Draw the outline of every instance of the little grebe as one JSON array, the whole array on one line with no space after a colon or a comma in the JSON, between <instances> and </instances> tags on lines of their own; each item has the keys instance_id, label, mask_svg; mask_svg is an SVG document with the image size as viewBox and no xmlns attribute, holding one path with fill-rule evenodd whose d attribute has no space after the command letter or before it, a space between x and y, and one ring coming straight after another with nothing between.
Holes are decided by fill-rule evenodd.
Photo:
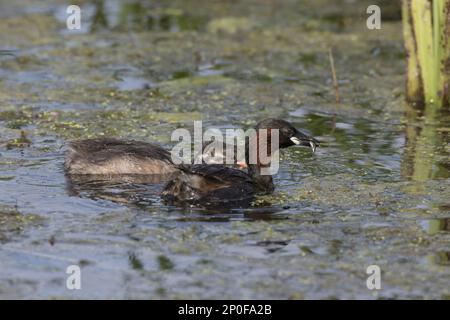
<instances>
[{"instance_id":1,"label":"little grebe","mask_svg":"<svg viewBox=\"0 0 450 320\"><path fill-rule=\"evenodd\" d=\"M214 164L210 165L201 164L188 167L183 167L174 179L168 182L162 193L162 197L166 203L179 206L184 206L189 205L193 206L216 207L222 206L233 207L248 207L257 193L271 193L274 189L272 176L267 174L265 175L261 174L262 166L258 160L255 164L250 164L249 159L249 149L256 146L251 146L247 138L245 146L247 167L248 173L221 165ZM286 148L295 145L310 146L314 152L318 141L294 128L289 122L279 119L266 119L257 124L255 129L268 129L267 141L267 145L270 145L270 129L279 129L279 148ZM257 135L257 146L261 143L259 135Z\"/></svg>"},{"instance_id":2,"label":"little grebe","mask_svg":"<svg viewBox=\"0 0 450 320\"><path fill-rule=\"evenodd\" d=\"M260 174L263 166L258 159L257 164L250 164L249 155L250 143L246 141L245 150L247 173L240 170L217 164L201 164L190 166L173 164L170 152L154 144L139 141L121 140L110 138L97 138L73 141L69 145L65 165L66 173L70 176L92 176L105 175L109 176L134 175L176 175L165 187L162 193L163 199L169 203L179 205L202 205L207 206L224 204L228 207L248 206L256 193L261 192L265 193L272 192L274 188L272 176ZM267 143L270 147L270 129L279 129L279 148L285 148L295 145L310 146L314 152L318 143L315 139L299 131L288 122L280 119L266 119L256 125L255 129L268 129ZM205 142L202 149L205 151L210 142ZM225 157L226 144L224 144L222 157ZM256 146L261 143L258 134ZM234 159L238 165L235 152ZM210 155L206 154L203 160Z\"/></svg>"}]
</instances>

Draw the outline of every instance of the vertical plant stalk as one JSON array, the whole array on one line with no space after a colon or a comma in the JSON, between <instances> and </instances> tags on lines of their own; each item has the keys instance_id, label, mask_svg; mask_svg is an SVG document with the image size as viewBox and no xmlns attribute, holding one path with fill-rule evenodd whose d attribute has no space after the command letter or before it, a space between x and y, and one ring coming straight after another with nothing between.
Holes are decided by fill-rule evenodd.
<instances>
[{"instance_id":1,"label":"vertical plant stalk","mask_svg":"<svg viewBox=\"0 0 450 320\"><path fill-rule=\"evenodd\" d=\"M414 27L412 22L411 7L411 0L403 0L402 3L403 31L405 47L406 57L406 98L408 102L420 104L424 102L423 89L423 82L421 73L420 73L417 55L416 40L414 32Z\"/></svg>"},{"instance_id":2,"label":"vertical plant stalk","mask_svg":"<svg viewBox=\"0 0 450 320\"><path fill-rule=\"evenodd\" d=\"M433 35L434 67L436 71L437 83L437 88L442 88L443 84L442 70L440 68L442 61L443 56L442 54L444 49L443 46L444 41L442 31L444 28L443 23L444 19L443 15L443 10L444 0L432 0L432 8L433 12L432 16L433 22Z\"/></svg>"},{"instance_id":3,"label":"vertical plant stalk","mask_svg":"<svg viewBox=\"0 0 450 320\"><path fill-rule=\"evenodd\" d=\"M336 71L334 63L334 59L331 47L329 50L329 58L331 69L333 83L333 87L335 92L335 100L338 105L340 102L340 97L339 86L337 78Z\"/></svg>"},{"instance_id":4,"label":"vertical plant stalk","mask_svg":"<svg viewBox=\"0 0 450 320\"><path fill-rule=\"evenodd\" d=\"M406 92L407 100L411 102L416 102L421 105L433 104L437 108L444 106L448 108L450 105L450 0L403 0L402 6L403 24L403 28L407 61L407 75Z\"/></svg>"},{"instance_id":5,"label":"vertical plant stalk","mask_svg":"<svg viewBox=\"0 0 450 320\"><path fill-rule=\"evenodd\" d=\"M446 53L447 49L448 36L447 21L448 20L447 16L450 12L448 10L450 7L450 1L447 1L447 5L445 5L446 0L433 0L433 31L435 68L437 73L437 83L438 93L440 96L440 105L446 105L448 94L446 94L446 88L449 84L448 79L445 74L445 65L450 56Z\"/></svg>"},{"instance_id":6,"label":"vertical plant stalk","mask_svg":"<svg viewBox=\"0 0 450 320\"><path fill-rule=\"evenodd\" d=\"M409 149L404 156L405 163L402 173L407 175L416 181L427 181L436 174L436 146L441 144L440 138L437 132L437 127L439 119L439 107L448 106L450 78L450 51L449 47L450 27L450 0L403 0L402 12L403 16L405 44L407 55L407 97L409 101L422 97L421 106L426 105L423 113L424 119L416 124L418 109L413 112L408 112L412 117L408 122L412 123L406 132Z\"/></svg>"},{"instance_id":7,"label":"vertical plant stalk","mask_svg":"<svg viewBox=\"0 0 450 320\"><path fill-rule=\"evenodd\" d=\"M412 0L411 5L411 9L413 24L415 32L417 47L417 54L420 71L423 81L423 86L425 103L437 103L437 83L439 68L436 70L436 64L435 60L432 18L430 1L426 0Z\"/></svg>"},{"instance_id":8,"label":"vertical plant stalk","mask_svg":"<svg viewBox=\"0 0 450 320\"><path fill-rule=\"evenodd\" d=\"M442 15L443 15L442 22L442 38L443 46L442 53L441 62L442 70L441 68L442 84L442 91L443 107L450 111L450 0L447 0L445 4L443 4Z\"/></svg>"}]
</instances>

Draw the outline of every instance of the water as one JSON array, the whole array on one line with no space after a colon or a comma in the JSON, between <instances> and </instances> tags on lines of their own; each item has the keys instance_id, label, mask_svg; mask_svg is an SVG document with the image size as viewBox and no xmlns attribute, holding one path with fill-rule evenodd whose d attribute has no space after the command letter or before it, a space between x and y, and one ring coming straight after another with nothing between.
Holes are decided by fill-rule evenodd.
<instances>
[{"instance_id":1,"label":"water","mask_svg":"<svg viewBox=\"0 0 450 320\"><path fill-rule=\"evenodd\" d=\"M64 29L64 9L57 0L38 5L24 0L1 6L9 17L0 20L2 50L14 48L14 55L0 55L0 298L289 298L445 298L450 294L444 278L450 275L448 266L449 172L449 120L447 115L415 115L403 104L403 62L400 21L394 19L383 24L383 34L364 30L365 20L355 19L364 8L345 2L343 11L325 0L316 2L324 11L310 3L285 0L275 9L270 1L261 6L251 2L215 3L193 7L189 1L154 4L131 2L122 6L115 0L86 5L86 26L76 36ZM280 170L275 179L276 193L257 199L255 208L218 211L169 207L162 203L158 195L165 182L145 183L96 182L80 187L67 180L63 172L64 146L71 139L98 136L115 136L156 142L171 149L170 132L181 127L192 129L192 120L203 120L204 128L249 127L261 119L274 116L283 118L318 138L322 143L314 155L308 149L292 148L283 151ZM337 106L331 89L327 48L333 46L343 102ZM82 290L66 290L66 268L73 263L82 266ZM369 291L366 287L366 268L375 263L382 269L382 291ZM11 22L23 27L10 30Z\"/></svg>"}]
</instances>

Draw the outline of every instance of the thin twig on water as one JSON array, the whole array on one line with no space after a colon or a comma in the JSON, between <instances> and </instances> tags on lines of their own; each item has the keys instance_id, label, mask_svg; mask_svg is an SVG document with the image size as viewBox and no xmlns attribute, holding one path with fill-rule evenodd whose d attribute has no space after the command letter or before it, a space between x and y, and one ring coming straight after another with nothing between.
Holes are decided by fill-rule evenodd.
<instances>
[{"instance_id":1,"label":"thin twig on water","mask_svg":"<svg viewBox=\"0 0 450 320\"><path fill-rule=\"evenodd\" d=\"M334 91L335 91L335 100L338 105L340 102L340 95L339 88L334 61L333 54L331 49L329 49L329 57L332 75Z\"/></svg>"}]
</instances>

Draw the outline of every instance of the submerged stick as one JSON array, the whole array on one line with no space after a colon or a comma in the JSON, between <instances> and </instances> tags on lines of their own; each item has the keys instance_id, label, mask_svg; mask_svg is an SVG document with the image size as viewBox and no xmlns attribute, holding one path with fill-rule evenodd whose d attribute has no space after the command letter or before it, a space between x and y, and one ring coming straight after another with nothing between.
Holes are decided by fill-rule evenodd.
<instances>
[{"instance_id":1,"label":"submerged stick","mask_svg":"<svg viewBox=\"0 0 450 320\"><path fill-rule=\"evenodd\" d=\"M335 93L335 100L338 105L340 102L340 95L338 82L335 68L333 55L331 47L329 50L329 57L332 75L333 82L333 86Z\"/></svg>"}]
</instances>

